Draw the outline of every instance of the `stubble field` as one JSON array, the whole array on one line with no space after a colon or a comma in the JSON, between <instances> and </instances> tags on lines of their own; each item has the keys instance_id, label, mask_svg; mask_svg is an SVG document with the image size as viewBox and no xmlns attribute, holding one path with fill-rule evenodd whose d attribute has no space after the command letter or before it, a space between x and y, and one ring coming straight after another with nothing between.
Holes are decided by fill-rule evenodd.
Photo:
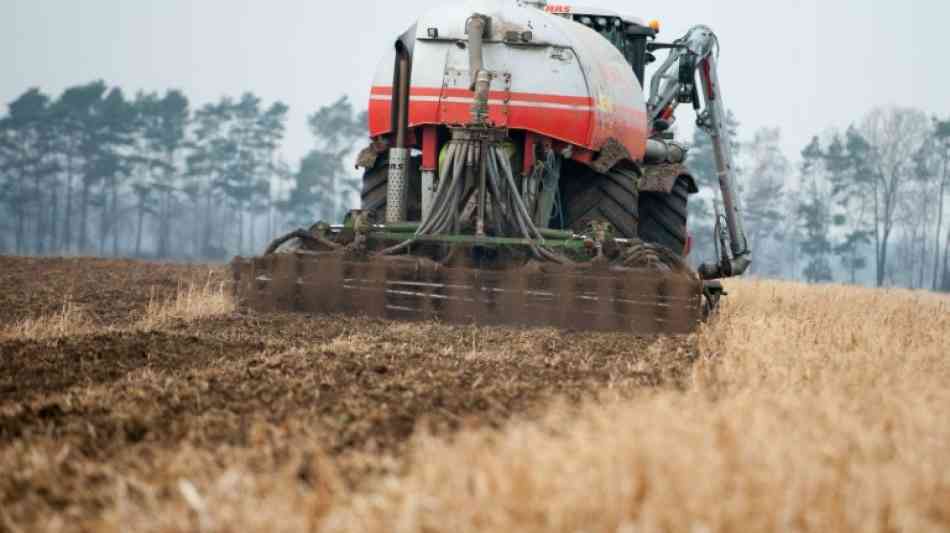
<instances>
[{"instance_id":1,"label":"stubble field","mask_svg":"<svg viewBox=\"0 0 950 533\"><path fill-rule=\"evenodd\" d=\"M224 289L225 268L86 259L0 259L0 531L768 531L947 531L950 523L950 299L932 294L758 281L732 282L720 316L690 337L650 339L617 334L400 323L353 318L255 314L234 304Z\"/></svg>"}]
</instances>

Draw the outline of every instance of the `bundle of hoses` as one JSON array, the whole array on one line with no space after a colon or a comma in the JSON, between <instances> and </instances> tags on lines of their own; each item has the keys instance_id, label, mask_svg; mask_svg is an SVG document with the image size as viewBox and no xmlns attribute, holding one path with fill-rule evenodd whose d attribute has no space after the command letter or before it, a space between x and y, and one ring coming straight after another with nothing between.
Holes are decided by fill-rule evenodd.
<instances>
[{"instance_id":1,"label":"bundle of hoses","mask_svg":"<svg viewBox=\"0 0 950 533\"><path fill-rule=\"evenodd\" d=\"M535 258L558 263L570 263L568 259L544 246L544 239L533 221L529 210L518 191L508 154L500 142L481 139L453 139L449 143L440 162L438 187L435 193L429 213L425 217L412 238L392 247L382 250L380 254L391 254L404 249L414 243L421 235L458 234L461 224L462 201L466 199L467 168L485 172L486 196L492 196L495 219L506 230L510 230L513 234L534 241L528 245Z\"/></svg>"}]
</instances>

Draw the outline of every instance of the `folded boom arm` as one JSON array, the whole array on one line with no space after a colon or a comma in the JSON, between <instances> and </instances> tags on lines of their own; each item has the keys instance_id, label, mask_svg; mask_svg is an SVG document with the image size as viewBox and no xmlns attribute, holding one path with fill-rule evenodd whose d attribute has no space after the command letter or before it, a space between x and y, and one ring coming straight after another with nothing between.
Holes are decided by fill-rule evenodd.
<instances>
[{"instance_id":1,"label":"folded boom arm","mask_svg":"<svg viewBox=\"0 0 950 533\"><path fill-rule=\"evenodd\" d=\"M668 48L670 53L651 80L651 93L648 103L648 114L655 131L663 131L669 127L673 112L679 103L691 103L698 114L697 125L711 137L725 215L728 245L720 247L722 254L718 263L701 265L699 271L704 280L741 275L751 263L751 251L744 231L741 204L737 191L736 175L732 152L725 129L725 109L719 84L717 67L718 41L711 29L705 26L695 26L683 37L670 44L650 43L651 50ZM701 104L695 79L698 70L703 96Z\"/></svg>"}]
</instances>

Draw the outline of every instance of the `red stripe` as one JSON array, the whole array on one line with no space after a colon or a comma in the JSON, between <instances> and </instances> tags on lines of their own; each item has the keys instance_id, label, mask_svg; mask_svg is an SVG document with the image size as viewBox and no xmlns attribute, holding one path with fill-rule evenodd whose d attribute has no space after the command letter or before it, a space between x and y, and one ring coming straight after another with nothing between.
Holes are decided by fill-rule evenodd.
<instances>
[{"instance_id":1,"label":"red stripe","mask_svg":"<svg viewBox=\"0 0 950 533\"><path fill-rule=\"evenodd\" d=\"M369 130L370 137L374 137L389 132L391 127L391 105L390 101L382 100L370 100L368 108Z\"/></svg>"},{"instance_id":2,"label":"red stripe","mask_svg":"<svg viewBox=\"0 0 950 533\"><path fill-rule=\"evenodd\" d=\"M572 110L493 105L489 105L489 120L499 126L530 130L546 136L582 146L587 146L590 128L591 113ZM409 121L411 127L428 124L462 124L470 121L470 103L438 102L412 102L410 106ZM390 128L390 102L383 100L371 100L369 109L370 125L370 135L375 136L388 132Z\"/></svg>"},{"instance_id":3,"label":"red stripe","mask_svg":"<svg viewBox=\"0 0 950 533\"><path fill-rule=\"evenodd\" d=\"M553 103L567 105L589 106L593 104L593 99L586 96L566 96L562 95L516 92L490 91L489 99L507 99L526 102ZM454 97L473 97L474 93L466 89L429 87L410 87L410 96L431 96ZM387 96L392 95L392 87L384 86L374 86L371 90L371 95L380 95Z\"/></svg>"},{"instance_id":4,"label":"red stripe","mask_svg":"<svg viewBox=\"0 0 950 533\"><path fill-rule=\"evenodd\" d=\"M514 101L529 103L550 103L566 105L590 106L591 110L546 108L533 106L495 104L489 105L489 117L491 122L498 126L527 131L598 151L611 137L618 139L629 151L633 159L638 160L644 155L646 134L646 117L643 109L615 104L612 112L594 108L592 98L526 93L513 93L491 92L491 100L503 100L507 97ZM464 124L470 120L470 104L463 102L440 101L410 101L409 123L411 127L436 124ZM390 130L390 99L369 99L370 136L383 135ZM420 96L443 96L472 97L473 93L463 89L446 89L414 87L410 94ZM374 95L391 94L391 87L379 86L371 88Z\"/></svg>"}]
</instances>

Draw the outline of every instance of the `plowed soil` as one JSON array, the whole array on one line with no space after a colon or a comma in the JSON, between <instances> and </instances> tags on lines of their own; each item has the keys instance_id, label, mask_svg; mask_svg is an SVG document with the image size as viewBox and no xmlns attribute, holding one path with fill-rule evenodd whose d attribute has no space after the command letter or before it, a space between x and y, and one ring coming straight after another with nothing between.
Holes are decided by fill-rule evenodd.
<instances>
[{"instance_id":1,"label":"plowed soil","mask_svg":"<svg viewBox=\"0 0 950 533\"><path fill-rule=\"evenodd\" d=\"M276 468L290 459L294 438L316 439L350 488L371 485L380 473L395 470L413 433L421 431L450 435L462 427L497 427L514 415L531 417L556 398L573 402L597 396L607 389L631 396L652 388L683 388L698 350L690 338L656 340L619 334L391 322L354 317L254 313L240 307L224 315L194 320L178 319L150 327L137 326L152 302L170 299L188 285L224 282L226 269L220 266L160 264L113 260L0 258L0 327L56 313L68 301L79 308L93 328L52 338L8 338L0 341L0 531L40 524L85 529L117 504L117 479L154 499L177 497L166 475L169 471L207 468L207 462L187 464L188 454L247 460L243 467Z\"/></svg>"}]
</instances>

